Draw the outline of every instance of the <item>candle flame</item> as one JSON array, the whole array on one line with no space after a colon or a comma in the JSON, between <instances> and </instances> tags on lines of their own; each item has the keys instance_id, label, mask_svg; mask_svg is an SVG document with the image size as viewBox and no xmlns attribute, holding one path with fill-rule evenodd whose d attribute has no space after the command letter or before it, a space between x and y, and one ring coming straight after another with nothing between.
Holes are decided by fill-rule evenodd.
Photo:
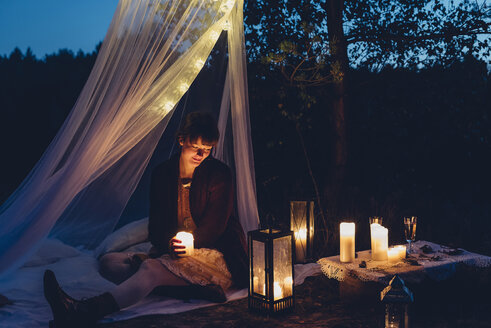
<instances>
[{"instance_id":1,"label":"candle flame","mask_svg":"<svg viewBox=\"0 0 491 328\"><path fill-rule=\"evenodd\" d=\"M303 228L299 229L300 230L295 231L295 239L300 240L306 240L307 238L307 229Z\"/></svg>"}]
</instances>

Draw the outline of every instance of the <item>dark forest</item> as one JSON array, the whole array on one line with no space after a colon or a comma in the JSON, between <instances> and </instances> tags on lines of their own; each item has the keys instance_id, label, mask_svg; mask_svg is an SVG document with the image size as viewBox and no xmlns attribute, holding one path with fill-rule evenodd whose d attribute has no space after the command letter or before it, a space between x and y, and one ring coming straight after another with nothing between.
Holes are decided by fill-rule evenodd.
<instances>
[{"instance_id":1,"label":"dark forest","mask_svg":"<svg viewBox=\"0 0 491 328\"><path fill-rule=\"evenodd\" d=\"M327 230L327 245L320 247L317 256L336 254L339 243L335 230L342 219L350 218L367 231L369 215L383 216L391 230L391 242L403 242L402 216L415 215L421 218L418 228L418 238L461 247L491 256L491 173L491 94L488 38L476 38L480 31L489 29L489 24L480 26L470 9L466 21L471 22L452 36L445 30L426 31L426 38L415 38L402 26L391 26L397 34L390 34L383 19L363 30L361 20L374 21L358 14L365 9L348 0L341 19L353 21L351 32L344 34L345 54L338 55L342 45L332 48L332 36L318 31L326 24L323 6L310 8L307 0L296 8L280 0L282 13L258 14L269 1L249 5L246 10L250 110L260 219L280 226L288 224L287 203L294 198L313 198L321 204L317 211L319 227ZM0 135L2 154L0 184L0 202L4 202L31 170L66 118L86 80L97 55L97 48L91 53L62 50L38 59L29 50L23 54L18 48L0 59ZM340 97L343 101L343 135L334 128L340 119L336 115ZM359 233L359 249L368 248L368 233ZM285 20L285 25L263 24L274 15ZM359 40L376 40L362 50ZM404 16L391 18L394 24L407 18L409 11ZM450 23L452 15L437 7ZM419 21L438 19L420 14ZM287 20L297 15L299 20ZM297 67L296 74L288 70ZM389 36L393 42L384 43ZM409 56L416 49L421 52ZM342 151L339 157L340 139Z\"/></svg>"}]
</instances>

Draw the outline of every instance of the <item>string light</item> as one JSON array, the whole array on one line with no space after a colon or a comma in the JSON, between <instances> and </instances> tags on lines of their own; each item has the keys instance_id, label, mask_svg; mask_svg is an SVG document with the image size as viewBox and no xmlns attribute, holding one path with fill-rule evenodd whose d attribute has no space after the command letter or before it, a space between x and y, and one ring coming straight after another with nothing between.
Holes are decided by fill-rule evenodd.
<instances>
[{"instance_id":1,"label":"string light","mask_svg":"<svg viewBox=\"0 0 491 328\"><path fill-rule=\"evenodd\" d=\"M223 25L223 30L228 31L231 27L230 21L228 20L226 20Z\"/></svg>"},{"instance_id":2,"label":"string light","mask_svg":"<svg viewBox=\"0 0 491 328\"><path fill-rule=\"evenodd\" d=\"M172 102L169 101L163 105L163 108L166 113L170 112L173 109L174 105Z\"/></svg>"},{"instance_id":3,"label":"string light","mask_svg":"<svg viewBox=\"0 0 491 328\"><path fill-rule=\"evenodd\" d=\"M216 31L211 31L210 34L210 39L214 41L216 41L219 37L219 33Z\"/></svg>"},{"instance_id":4,"label":"string light","mask_svg":"<svg viewBox=\"0 0 491 328\"><path fill-rule=\"evenodd\" d=\"M204 60L200 59L197 59L194 66L195 66L196 70L199 71L201 70L205 63Z\"/></svg>"},{"instance_id":5,"label":"string light","mask_svg":"<svg viewBox=\"0 0 491 328\"><path fill-rule=\"evenodd\" d=\"M185 82L183 82L179 87L179 91L180 89L181 93L185 93L189 88L189 84Z\"/></svg>"},{"instance_id":6,"label":"string light","mask_svg":"<svg viewBox=\"0 0 491 328\"><path fill-rule=\"evenodd\" d=\"M232 9L235 4L235 0L228 0L221 4L220 11L222 12L226 12Z\"/></svg>"}]
</instances>

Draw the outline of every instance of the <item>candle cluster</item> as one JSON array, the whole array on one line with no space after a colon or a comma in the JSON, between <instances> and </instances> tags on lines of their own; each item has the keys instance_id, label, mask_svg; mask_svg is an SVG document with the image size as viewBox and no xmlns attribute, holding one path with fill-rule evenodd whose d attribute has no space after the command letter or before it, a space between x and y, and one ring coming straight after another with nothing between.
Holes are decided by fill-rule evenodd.
<instances>
[{"instance_id":1,"label":"candle cluster","mask_svg":"<svg viewBox=\"0 0 491 328\"><path fill-rule=\"evenodd\" d=\"M293 291L293 280L291 276L285 278L282 286L279 281L274 281L273 290L274 300L280 299L286 296L291 296ZM253 277L254 292L258 293L266 297L266 286L264 282L260 283L259 281L259 277Z\"/></svg>"},{"instance_id":2,"label":"candle cluster","mask_svg":"<svg viewBox=\"0 0 491 328\"><path fill-rule=\"evenodd\" d=\"M388 245L388 229L377 223L373 223L370 225L371 239L371 256L373 261L387 261L390 263L395 263L406 257L406 246L400 245L389 248ZM340 225L340 262L353 262L355 258L355 223L342 222Z\"/></svg>"}]
</instances>

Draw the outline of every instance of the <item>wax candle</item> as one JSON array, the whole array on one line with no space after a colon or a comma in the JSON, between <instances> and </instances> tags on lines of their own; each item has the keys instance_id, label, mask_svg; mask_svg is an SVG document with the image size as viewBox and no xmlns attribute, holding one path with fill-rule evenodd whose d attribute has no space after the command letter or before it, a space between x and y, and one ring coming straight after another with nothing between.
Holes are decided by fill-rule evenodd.
<instances>
[{"instance_id":1,"label":"wax candle","mask_svg":"<svg viewBox=\"0 0 491 328\"><path fill-rule=\"evenodd\" d=\"M378 261L383 261L387 260L388 240L388 229L378 224L372 224L371 227L372 259Z\"/></svg>"},{"instance_id":2,"label":"wax candle","mask_svg":"<svg viewBox=\"0 0 491 328\"><path fill-rule=\"evenodd\" d=\"M296 261L299 262L303 262L305 261L307 242L307 229L305 228L301 228L297 231L295 231L295 241Z\"/></svg>"},{"instance_id":3,"label":"wax candle","mask_svg":"<svg viewBox=\"0 0 491 328\"><path fill-rule=\"evenodd\" d=\"M185 253L181 255L183 256L192 256L194 253L194 239L192 234L187 232L178 232L175 238L181 241L181 245L185 246L184 252L185 250Z\"/></svg>"},{"instance_id":4,"label":"wax candle","mask_svg":"<svg viewBox=\"0 0 491 328\"><path fill-rule=\"evenodd\" d=\"M381 225L378 223L371 223L370 226L371 242L371 247L372 253L374 248L373 229L375 228L378 229Z\"/></svg>"},{"instance_id":5,"label":"wax candle","mask_svg":"<svg viewBox=\"0 0 491 328\"><path fill-rule=\"evenodd\" d=\"M399 250L393 247L392 247L388 249L387 252L388 261L391 263L395 263L399 261L400 259Z\"/></svg>"},{"instance_id":6,"label":"wax candle","mask_svg":"<svg viewBox=\"0 0 491 328\"><path fill-rule=\"evenodd\" d=\"M399 254L399 258L401 259L405 259L406 257L406 246L404 245L398 245L394 247L394 248L398 250Z\"/></svg>"},{"instance_id":7,"label":"wax candle","mask_svg":"<svg viewBox=\"0 0 491 328\"><path fill-rule=\"evenodd\" d=\"M274 300L280 299L283 298L283 292L281 287L279 283L280 282L275 281L274 284Z\"/></svg>"},{"instance_id":8,"label":"wax candle","mask_svg":"<svg viewBox=\"0 0 491 328\"><path fill-rule=\"evenodd\" d=\"M350 223L344 222L340 224L340 262L353 262L355 258L355 223Z\"/></svg>"}]
</instances>

